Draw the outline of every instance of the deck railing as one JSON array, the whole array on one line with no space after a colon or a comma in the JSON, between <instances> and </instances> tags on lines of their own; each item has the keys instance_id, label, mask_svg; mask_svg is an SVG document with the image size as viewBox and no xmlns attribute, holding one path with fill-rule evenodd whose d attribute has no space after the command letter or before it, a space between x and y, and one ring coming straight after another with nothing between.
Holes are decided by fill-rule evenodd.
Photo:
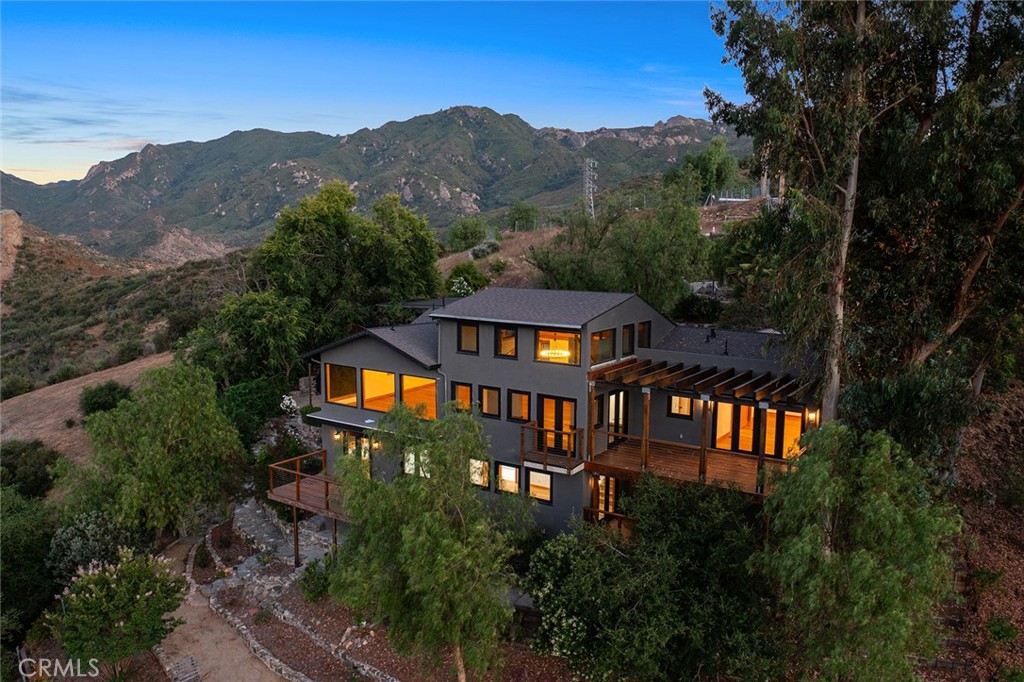
<instances>
[{"instance_id":1,"label":"deck railing","mask_svg":"<svg viewBox=\"0 0 1024 682\"><path fill-rule=\"evenodd\" d=\"M550 465L570 470L582 463L583 453L582 447L584 430L582 427L570 430L541 428L536 421L521 425L521 438L520 449L522 462L528 461L542 464L546 470Z\"/></svg>"},{"instance_id":2,"label":"deck railing","mask_svg":"<svg viewBox=\"0 0 1024 682\"><path fill-rule=\"evenodd\" d=\"M279 501L316 512L341 513L341 499L340 488L328 471L326 450L322 449L269 465L268 496Z\"/></svg>"}]
</instances>

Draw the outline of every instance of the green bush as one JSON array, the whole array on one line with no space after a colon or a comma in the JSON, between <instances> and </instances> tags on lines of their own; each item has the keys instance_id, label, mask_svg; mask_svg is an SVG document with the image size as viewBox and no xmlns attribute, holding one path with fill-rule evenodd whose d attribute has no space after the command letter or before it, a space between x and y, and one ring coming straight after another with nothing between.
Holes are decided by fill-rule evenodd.
<instances>
[{"instance_id":1,"label":"green bush","mask_svg":"<svg viewBox=\"0 0 1024 682\"><path fill-rule=\"evenodd\" d=\"M449 250L453 252L464 251L481 243L486 237L488 230L486 222L478 216L472 217L461 217L454 221L447 231L446 238Z\"/></svg>"},{"instance_id":2,"label":"green bush","mask_svg":"<svg viewBox=\"0 0 1024 682\"><path fill-rule=\"evenodd\" d=\"M328 594L331 575L337 562L334 553L329 553L323 557L309 562L299 580L300 587L307 601L313 603L320 601Z\"/></svg>"},{"instance_id":3,"label":"green bush","mask_svg":"<svg viewBox=\"0 0 1024 682\"><path fill-rule=\"evenodd\" d=\"M497 259L489 264L489 272L493 275L497 276L503 274L507 270L509 265L508 261L501 259Z\"/></svg>"},{"instance_id":4,"label":"green bush","mask_svg":"<svg viewBox=\"0 0 1024 682\"><path fill-rule=\"evenodd\" d=\"M9 631L19 634L34 621L52 601L54 589L48 573L43 570L55 523L54 515L43 500L26 498L10 487L3 485L0 489L0 545L2 549L0 556L0 600L3 604L4 614L14 622L7 625Z\"/></svg>"},{"instance_id":5,"label":"green bush","mask_svg":"<svg viewBox=\"0 0 1024 682\"><path fill-rule=\"evenodd\" d=\"M723 305L719 300L696 294L689 294L681 297L673 309L672 316L677 321L708 324L709 323L717 323L723 312Z\"/></svg>"},{"instance_id":6,"label":"green bush","mask_svg":"<svg viewBox=\"0 0 1024 682\"><path fill-rule=\"evenodd\" d=\"M139 531L120 526L108 512L93 511L79 514L57 529L51 542L46 564L58 583L68 586L80 566L88 566L91 562L112 563L117 561L119 547L129 547L143 554L153 550L151 539Z\"/></svg>"},{"instance_id":7,"label":"green bush","mask_svg":"<svg viewBox=\"0 0 1024 682\"><path fill-rule=\"evenodd\" d=\"M1009 618L1005 616L998 616L986 621L985 628L990 641L994 645L1000 645L1014 641L1019 635L1018 629L1014 627Z\"/></svg>"},{"instance_id":8,"label":"green bush","mask_svg":"<svg viewBox=\"0 0 1024 682\"><path fill-rule=\"evenodd\" d=\"M261 378L232 385L225 390L217 400L221 410L238 431L242 441L247 447L254 442L267 420L279 413L279 404L283 389L282 382L265 378Z\"/></svg>"},{"instance_id":9,"label":"green bush","mask_svg":"<svg viewBox=\"0 0 1024 682\"><path fill-rule=\"evenodd\" d=\"M451 295L467 295L485 287L490 283L490 279L483 273L479 269L474 263L467 261L456 265L449 276L446 282L446 288ZM468 288L468 290L460 290L460 288Z\"/></svg>"},{"instance_id":10,"label":"green bush","mask_svg":"<svg viewBox=\"0 0 1024 682\"><path fill-rule=\"evenodd\" d=\"M143 354L143 342L138 339L132 339L121 342L116 349L116 358L118 366L139 359Z\"/></svg>"},{"instance_id":11,"label":"green bush","mask_svg":"<svg viewBox=\"0 0 1024 682\"><path fill-rule=\"evenodd\" d=\"M211 566L213 562L212 555L206 546L205 542L200 542L194 557L194 562L195 566L205 569Z\"/></svg>"},{"instance_id":12,"label":"green bush","mask_svg":"<svg viewBox=\"0 0 1024 682\"><path fill-rule=\"evenodd\" d=\"M8 485L18 490L21 495L28 498L36 498L43 497L53 485L53 478L49 470L62 457L59 452L47 446L40 440L26 441L10 440L2 444L2 464L0 464L0 475L4 485Z\"/></svg>"},{"instance_id":13,"label":"green bush","mask_svg":"<svg viewBox=\"0 0 1024 682\"><path fill-rule=\"evenodd\" d=\"M5 374L0 382L0 399L8 399L28 392L34 389L35 383L30 379L19 374Z\"/></svg>"},{"instance_id":14,"label":"green bush","mask_svg":"<svg viewBox=\"0 0 1024 682\"><path fill-rule=\"evenodd\" d=\"M103 383L85 387L80 394L79 407L84 417L95 413L108 411L117 407L120 402L131 398L131 388L114 380L111 380Z\"/></svg>"},{"instance_id":15,"label":"green bush","mask_svg":"<svg viewBox=\"0 0 1024 682\"><path fill-rule=\"evenodd\" d=\"M76 364L63 364L47 377L47 384L52 385L76 378L86 373L86 369Z\"/></svg>"},{"instance_id":16,"label":"green bush","mask_svg":"<svg viewBox=\"0 0 1024 682\"><path fill-rule=\"evenodd\" d=\"M480 259L497 252L500 250L500 245L497 240L490 239L472 248L470 252L473 259Z\"/></svg>"}]
</instances>

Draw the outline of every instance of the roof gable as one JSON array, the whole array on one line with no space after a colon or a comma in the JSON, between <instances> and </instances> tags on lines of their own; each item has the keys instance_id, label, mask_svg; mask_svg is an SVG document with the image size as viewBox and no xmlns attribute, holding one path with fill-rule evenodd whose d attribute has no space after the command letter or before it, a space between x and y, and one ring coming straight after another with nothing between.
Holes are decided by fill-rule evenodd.
<instances>
[{"instance_id":1,"label":"roof gable","mask_svg":"<svg viewBox=\"0 0 1024 682\"><path fill-rule=\"evenodd\" d=\"M521 324L579 329L591 320L634 297L632 293L597 292L489 287L469 297L449 303L443 309L429 313L430 317Z\"/></svg>"}]
</instances>

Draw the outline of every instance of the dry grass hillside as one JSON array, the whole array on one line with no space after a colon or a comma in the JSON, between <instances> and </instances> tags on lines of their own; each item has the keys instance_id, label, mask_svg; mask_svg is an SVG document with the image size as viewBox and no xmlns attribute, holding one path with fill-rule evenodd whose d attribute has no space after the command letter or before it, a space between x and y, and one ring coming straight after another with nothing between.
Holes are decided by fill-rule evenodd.
<instances>
[{"instance_id":1,"label":"dry grass hillside","mask_svg":"<svg viewBox=\"0 0 1024 682\"><path fill-rule=\"evenodd\" d=\"M530 261L531 250L543 248L549 245L556 236L561 233L563 228L557 227L547 227L528 232L504 233L500 251L475 261L478 268L491 279L494 286L527 288L538 286L542 274ZM443 277L447 278L454 267L460 263L472 260L469 251L464 251L447 255L441 258L438 264Z\"/></svg>"}]
</instances>

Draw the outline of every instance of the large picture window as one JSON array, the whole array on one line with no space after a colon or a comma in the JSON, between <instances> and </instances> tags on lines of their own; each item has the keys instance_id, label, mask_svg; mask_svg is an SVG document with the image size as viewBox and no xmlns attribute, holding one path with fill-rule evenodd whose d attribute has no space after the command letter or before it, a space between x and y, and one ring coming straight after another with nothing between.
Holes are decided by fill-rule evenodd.
<instances>
[{"instance_id":1,"label":"large picture window","mask_svg":"<svg viewBox=\"0 0 1024 682\"><path fill-rule=\"evenodd\" d=\"M328 402L338 404L356 407L357 403L356 368L342 365L326 364L326 398Z\"/></svg>"},{"instance_id":2,"label":"large picture window","mask_svg":"<svg viewBox=\"0 0 1024 682\"><path fill-rule=\"evenodd\" d=\"M409 375L401 375L401 399L404 404L414 410L423 405L422 417L426 419L437 419L437 381L434 379Z\"/></svg>"},{"instance_id":3,"label":"large picture window","mask_svg":"<svg viewBox=\"0 0 1024 682\"><path fill-rule=\"evenodd\" d=\"M733 405L725 403L717 403L715 419L715 447L725 450L731 450L743 452L753 452L755 414L756 408L750 405Z\"/></svg>"},{"instance_id":4,"label":"large picture window","mask_svg":"<svg viewBox=\"0 0 1024 682\"><path fill-rule=\"evenodd\" d=\"M495 356L500 357L513 358L517 357L517 327L509 327L495 326Z\"/></svg>"},{"instance_id":5,"label":"large picture window","mask_svg":"<svg viewBox=\"0 0 1024 682\"><path fill-rule=\"evenodd\" d=\"M765 441L765 455L772 456L791 457L795 455L799 447L799 440L801 435L802 421L802 413L780 410L766 410Z\"/></svg>"},{"instance_id":6,"label":"large picture window","mask_svg":"<svg viewBox=\"0 0 1024 682\"><path fill-rule=\"evenodd\" d=\"M474 323L458 322L458 342L457 351L463 353L478 354L479 350L479 325Z\"/></svg>"},{"instance_id":7,"label":"large picture window","mask_svg":"<svg viewBox=\"0 0 1024 682\"><path fill-rule=\"evenodd\" d=\"M610 360L615 358L615 330L612 329L591 333L591 365Z\"/></svg>"},{"instance_id":8,"label":"large picture window","mask_svg":"<svg viewBox=\"0 0 1024 682\"><path fill-rule=\"evenodd\" d=\"M573 333L539 329L536 333L536 340L535 359L539 361L573 365L580 365L580 333Z\"/></svg>"},{"instance_id":9,"label":"large picture window","mask_svg":"<svg viewBox=\"0 0 1024 682\"><path fill-rule=\"evenodd\" d=\"M395 405L395 374L390 372L362 369L362 405L363 409L386 412Z\"/></svg>"}]
</instances>

